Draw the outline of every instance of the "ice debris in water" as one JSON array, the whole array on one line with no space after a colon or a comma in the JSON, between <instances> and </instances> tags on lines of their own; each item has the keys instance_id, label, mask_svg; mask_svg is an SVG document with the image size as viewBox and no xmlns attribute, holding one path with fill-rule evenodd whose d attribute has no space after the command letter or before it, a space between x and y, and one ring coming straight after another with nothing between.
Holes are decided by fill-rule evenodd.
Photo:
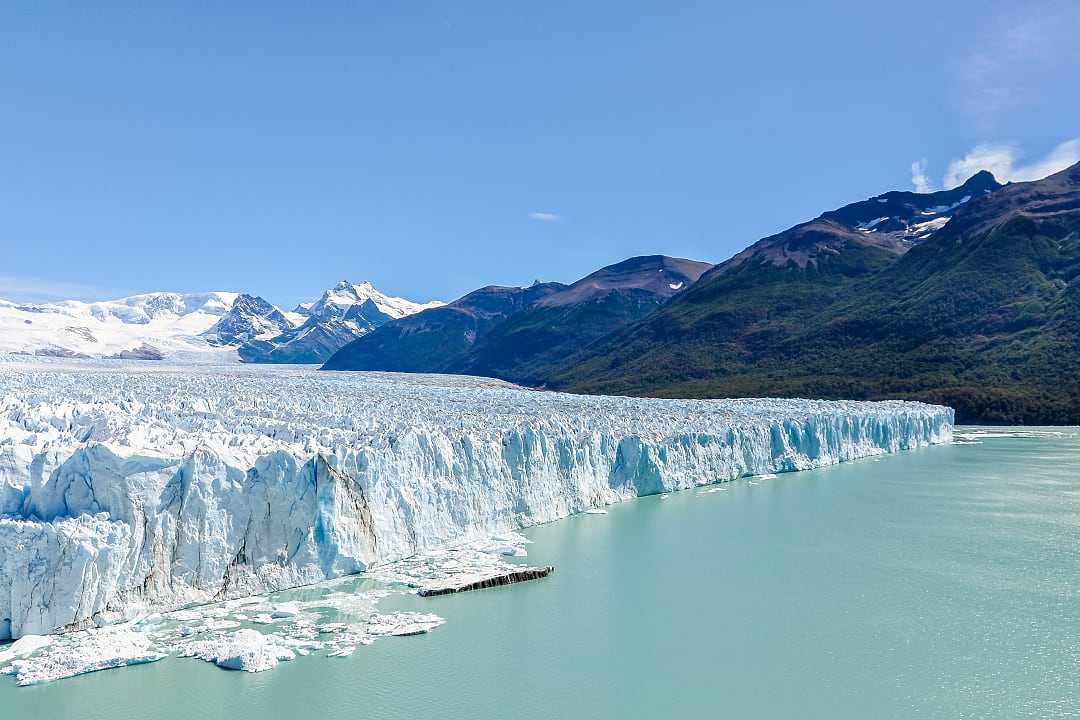
<instances>
[{"instance_id":1,"label":"ice debris in water","mask_svg":"<svg viewBox=\"0 0 1080 720\"><path fill-rule=\"evenodd\" d=\"M517 533L507 533L491 539L475 541L452 547L431 551L377 568L369 572L370 576L384 582L402 584L414 589L420 594L438 594L448 589L481 585L514 572L535 571L540 569L505 560L504 557L523 557L527 555L524 545L531 541Z\"/></svg>"},{"instance_id":2,"label":"ice debris in water","mask_svg":"<svg viewBox=\"0 0 1080 720\"><path fill-rule=\"evenodd\" d=\"M196 657L214 663L223 668L251 672L258 672L271 669L283 660L292 660L296 654L290 649L277 645L271 637L252 630L242 629L229 634L206 640L192 641L181 648L180 653L181 657Z\"/></svg>"},{"instance_id":3,"label":"ice debris in water","mask_svg":"<svg viewBox=\"0 0 1080 720\"><path fill-rule=\"evenodd\" d=\"M430 631L445 622L439 615L414 611L378 612L377 601L395 592L388 588L335 590L332 582L290 592L299 598L282 602L260 597L149 615L130 624L52 636L25 636L0 652L0 661L13 661L2 669L24 685L60 679L94 671L159 660L170 655L205 660L225 669L255 672L273 669L278 663L320 652L330 657L348 657L360 646L368 645L381 637L418 635ZM241 625L260 615L271 628L265 632Z\"/></svg>"},{"instance_id":4,"label":"ice debris in water","mask_svg":"<svg viewBox=\"0 0 1080 720\"><path fill-rule=\"evenodd\" d=\"M399 612L395 613L374 615L369 621L367 631L372 635L406 636L424 633L442 624L444 620L440 617L431 613L409 612Z\"/></svg>"},{"instance_id":5,"label":"ice debris in water","mask_svg":"<svg viewBox=\"0 0 1080 720\"><path fill-rule=\"evenodd\" d=\"M89 630L58 636L53 642L37 646L31 655L13 661L8 672L15 675L17 684L30 685L102 670L157 661L167 656L153 644L149 635L121 626Z\"/></svg>"},{"instance_id":6,"label":"ice debris in water","mask_svg":"<svg viewBox=\"0 0 1080 720\"><path fill-rule=\"evenodd\" d=\"M528 539L514 531L415 556L358 577L337 579L271 596L254 596L148 615L128 624L55 636L26 636L0 652L0 661L14 660L8 669L21 685L53 680L93 671L160 659L169 655L205 660L226 669L254 672L268 671L281 662L317 653L330 657L347 657L380 638L419 635L439 627L445 620L436 614L413 611L379 611L379 600L444 583L467 583L530 567L508 560L525 556Z\"/></svg>"},{"instance_id":7,"label":"ice debris in water","mask_svg":"<svg viewBox=\"0 0 1080 720\"><path fill-rule=\"evenodd\" d=\"M1075 434L1060 430L1032 429L1028 428L1022 429L1009 429L1005 430L994 428L965 428L954 431L954 439L959 442L976 442L985 438L1061 438Z\"/></svg>"},{"instance_id":8,"label":"ice debris in water","mask_svg":"<svg viewBox=\"0 0 1080 720\"><path fill-rule=\"evenodd\" d=\"M25 657L51 644L55 638L52 636L26 635L13 643L0 652L0 666L14 659Z\"/></svg>"},{"instance_id":9,"label":"ice debris in water","mask_svg":"<svg viewBox=\"0 0 1080 720\"><path fill-rule=\"evenodd\" d=\"M154 610L273 592L348 575L477 538L489 537L630 499L756 474L809 468L951 440L953 415L949 408L901 401L871 403L765 399L698 401L585 396L530 391L483 379L367 373L331 373L293 367L143 365L139 364L0 359L0 589L1 639L100 626ZM274 606L243 614L274 621Z\"/></svg>"}]
</instances>

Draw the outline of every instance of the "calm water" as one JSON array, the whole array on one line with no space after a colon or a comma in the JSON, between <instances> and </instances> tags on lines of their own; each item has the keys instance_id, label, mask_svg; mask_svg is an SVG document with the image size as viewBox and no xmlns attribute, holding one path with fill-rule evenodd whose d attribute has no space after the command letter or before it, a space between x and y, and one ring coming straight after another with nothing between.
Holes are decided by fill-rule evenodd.
<instances>
[{"instance_id":1,"label":"calm water","mask_svg":"<svg viewBox=\"0 0 1080 720\"><path fill-rule=\"evenodd\" d=\"M302 658L262 674L230 673L199 661L174 659L22 689L0 677L0 718L327 718L749 718L1049 718L1080 717L1080 436L1068 429L1062 438L994 438L760 481L730 483L720 492L693 491L614 506L608 515L586 515L531 530L530 562L556 564L556 574L541 582L438 598L403 598L381 607L432 610L448 622L426 636L383 640L344 659Z\"/></svg>"}]
</instances>

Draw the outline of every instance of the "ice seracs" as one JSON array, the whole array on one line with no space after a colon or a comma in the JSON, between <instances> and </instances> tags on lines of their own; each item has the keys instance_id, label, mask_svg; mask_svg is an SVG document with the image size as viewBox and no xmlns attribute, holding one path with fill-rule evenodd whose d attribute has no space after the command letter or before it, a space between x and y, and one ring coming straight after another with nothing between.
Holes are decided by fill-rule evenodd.
<instances>
[{"instance_id":1,"label":"ice seracs","mask_svg":"<svg viewBox=\"0 0 1080 720\"><path fill-rule=\"evenodd\" d=\"M310 369L220 365L198 370L162 363L137 365L18 358L0 362L0 638L87 628L153 610L251 595L347 575L433 550L487 538L642 495L656 494L749 475L808 468L950 440L953 412L944 407L897 401L870 403L785 400L680 401L588 396L528 391L484 379L364 373L325 373Z\"/></svg>"}]
</instances>

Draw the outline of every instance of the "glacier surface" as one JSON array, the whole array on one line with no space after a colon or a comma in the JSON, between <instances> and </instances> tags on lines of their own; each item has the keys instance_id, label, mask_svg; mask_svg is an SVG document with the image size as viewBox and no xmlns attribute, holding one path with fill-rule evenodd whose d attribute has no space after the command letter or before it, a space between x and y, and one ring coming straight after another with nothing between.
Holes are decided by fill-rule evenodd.
<instances>
[{"instance_id":1,"label":"glacier surface","mask_svg":"<svg viewBox=\"0 0 1080 720\"><path fill-rule=\"evenodd\" d=\"M0 639L89 629L148 612L264 593L350 574L441 548L484 539L642 495L664 493L738 477L804 469L951 440L954 413L945 407L898 401L869 403L790 400L681 401L571 395L531 391L485 379L372 373L325 373L301 367L207 366L0 358Z\"/></svg>"}]
</instances>

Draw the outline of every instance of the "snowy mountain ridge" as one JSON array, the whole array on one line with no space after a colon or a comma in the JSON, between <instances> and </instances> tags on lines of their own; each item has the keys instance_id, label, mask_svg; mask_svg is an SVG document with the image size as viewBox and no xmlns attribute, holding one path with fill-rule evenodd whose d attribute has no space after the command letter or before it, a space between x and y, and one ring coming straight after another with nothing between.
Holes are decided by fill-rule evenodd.
<instances>
[{"instance_id":1,"label":"snowy mountain ridge","mask_svg":"<svg viewBox=\"0 0 1080 720\"><path fill-rule=\"evenodd\" d=\"M229 292L215 292L188 294L161 292L137 295L112 301L84 302L72 300L54 303L22 304L0 300L0 351L52 356L108 358L146 348L162 355L185 357L196 355L220 355L217 349L199 336L214 326L230 311L240 294Z\"/></svg>"},{"instance_id":2,"label":"snowy mountain ridge","mask_svg":"<svg viewBox=\"0 0 1080 720\"><path fill-rule=\"evenodd\" d=\"M357 284L342 280L313 303L302 303L290 315L296 326L283 330L278 336L254 338L238 347L239 356L244 362L261 363L306 363L323 362L344 346L387 322L443 305L441 302L415 303L406 299L383 294L367 281Z\"/></svg>"},{"instance_id":3,"label":"snowy mountain ridge","mask_svg":"<svg viewBox=\"0 0 1080 720\"><path fill-rule=\"evenodd\" d=\"M354 305L364 305L369 300L378 311L391 319L396 319L417 313L429 308L440 307L446 303L438 301L430 301L426 303L416 303L400 297L389 296L379 291L367 280L355 285L347 280L342 280L332 288L326 291L318 301L299 305L293 312L305 316L342 316Z\"/></svg>"},{"instance_id":4,"label":"snowy mountain ridge","mask_svg":"<svg viewBox=\"0 0 1080 720\"><path fill-rule=\"evenodd\" d=\"M0 352L47 356L82 358L170 359L186 361L209 362L263 361L259 352L243 353L237 350L252 343L269 343L271 351L280 345L291 345L293 362L314 362L324 360L335 350L383 322L442 304L437 302L419 303L381 293L368 282L354 285L344 281L323 294L318 301L301 305L296 312L285 312L258 296L234 292L182 293L162 292L142 294L110 301L84 302L72 300L52 303L17 303L0 298Z\"/></svg>"}]
</instances>

